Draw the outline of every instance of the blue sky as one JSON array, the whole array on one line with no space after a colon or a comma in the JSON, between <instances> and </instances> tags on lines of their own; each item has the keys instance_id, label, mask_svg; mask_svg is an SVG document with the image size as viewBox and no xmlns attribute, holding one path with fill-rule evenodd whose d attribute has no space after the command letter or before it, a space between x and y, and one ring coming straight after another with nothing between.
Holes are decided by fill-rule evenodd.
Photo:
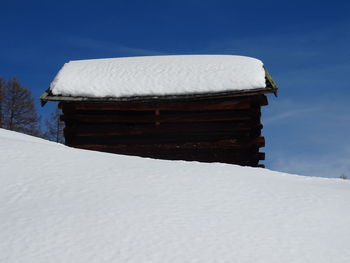
<instances>
[{"instance_id":1,"label":"blue sky","mask_svg":"<svg viewBox=\"0 0 350 263\"><path fill-rule=\"evenodd\" d=\"M350 4L346 1L204 1L191 0L183 1L37 1L2 1L0 20L0 76L7 78L15 76L26 86L30 88L37 99L47 87L61 66L69 60L127 56L174 54L233 54L251 56L262 60L280 87L279 98L269 96L270 105L264 109L263 124L267 144L265 150L267 159L265 163L271 169L314 176L338 177L343 173L350 177L350 81ZM45 115L52 110L53 104L39 109L41 114Z\"/></svg>"}]
</instances>

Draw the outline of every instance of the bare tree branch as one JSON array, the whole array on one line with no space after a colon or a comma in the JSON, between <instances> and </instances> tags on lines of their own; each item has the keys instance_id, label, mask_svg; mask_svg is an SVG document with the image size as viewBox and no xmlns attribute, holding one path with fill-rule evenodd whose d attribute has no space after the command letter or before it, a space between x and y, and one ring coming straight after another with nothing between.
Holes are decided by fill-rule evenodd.
<instances>
[{"instance_id":1,"label":"bare tree branch","mask_svg":"<svg viewBox=\"0 0 350 263\"><path fill-rule=\"evenodd\" d=\"M36 111L34 102L33 98L29 89L21 85L17 79L15 78L2 85L1 94L1 125L3 128L20 132L36 136L40 136L39 121L39 117Z\"/></svg>"}]
</instances>

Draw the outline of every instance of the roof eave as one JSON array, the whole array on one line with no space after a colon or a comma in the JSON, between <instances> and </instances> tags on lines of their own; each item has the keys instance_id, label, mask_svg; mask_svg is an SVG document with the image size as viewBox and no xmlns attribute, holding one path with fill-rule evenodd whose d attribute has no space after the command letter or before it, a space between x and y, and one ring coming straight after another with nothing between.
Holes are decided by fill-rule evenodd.
<instances>
[{"instance_id":1,"label":"roof eave","mask_svg":"<svg viewBox=\"0 0 350 263\"><path fill-rule=\"evenodd\" d=\"M183 100L216 98L231 97L246 96L273 93L277 96L278 87L265 67L264 66L265 73L266 87L259 88L246 90L240 90L228 91L212 93L200 93L173 95L147 96L114 97L102 97L94 98L90 97L53 95L50 89L48 89L40 96L41 106L44 106L48 101L65 102L87 101L92 102L147 102L155 100L161 100L165 101L174 100Z\"/></svg>"},{"instance_id":2,"label":"roof eave","mask_svg":"<svg viewBox=\"0 0 350 263\"><path fill-rule=\"evenodd\" d=\"M247 90L228 91L224 92L210 93L190 94L182 95L173 95L151 96L144 96L122 97L117 97L119 98L111 97L96 98L84 97L64 96L60 96L54 95L48 90L44 92L40 98L42 107L49 101L64 102L86 101L93 102L147 102L155 100L169 101L170 100L184 100L218 98L231 97L246 96L262 94L271 93L275 93L278 91L274 88L269 87L267 88L262 88Z\"/></svg>"},{"instance_id":3,"label":"roof eave","mask_svg":"<svg viewBox=\"0 0 350 263\"><path fill-rule=\"evenodd\" d=\"M279 90L278 86L272 78L267 69L264 66L265 74L266 86L271 88L271 89L275 91L272 93L276 94L274 95L277 96L278 88Z\"/></svg>"}]
</instances>

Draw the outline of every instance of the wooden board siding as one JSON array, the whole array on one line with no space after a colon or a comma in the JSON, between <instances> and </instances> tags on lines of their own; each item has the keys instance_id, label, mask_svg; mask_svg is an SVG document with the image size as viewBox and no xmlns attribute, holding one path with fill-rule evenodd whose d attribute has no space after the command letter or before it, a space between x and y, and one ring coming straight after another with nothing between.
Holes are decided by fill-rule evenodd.
<instances>
[{"instance_id":1,"label":"wooden board siding","mask_svg":"<svg viewBox=\"0 0 350 263\"><path fill-rule=\"evenodd\" d=\"M264 153L259 152L260 147L264 147L265 143L264 139L261 135L260 110L261 106L267 105L267 99L265 95L254 95L241 97L186 101L176 100L167 102L155 101L145 103L139 102L62 102L58 105L64 110L61 118L65 123L65 140L67 145L79 148L162 159L229 163L259 167L259 161L265 159Z\"/></svg>"}]
</instances>

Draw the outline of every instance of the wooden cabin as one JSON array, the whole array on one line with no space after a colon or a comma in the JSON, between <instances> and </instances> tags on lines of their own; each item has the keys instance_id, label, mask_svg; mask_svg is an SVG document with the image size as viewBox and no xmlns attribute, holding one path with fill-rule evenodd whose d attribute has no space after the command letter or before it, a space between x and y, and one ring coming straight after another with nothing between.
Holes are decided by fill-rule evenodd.
<instances>
[{"instance_id":1,"label":"wooden cabin","mask_svg":"<svg viewBox=\"0 0 350 263\"><path fill-rule=\"evenodd\" d=\"M49 101L58 101L63 113L61 118L65 123L65 144L77 148L161 159L209 162L218 162L257 167L265 167L259 162L265 159L265 154L259 150L266 144L261 132L261 107L268 104L266 93L277 93L277 86L260 61L252 58L233 56L167 56L122 58L80 61L75 61L65 64L52 83L50 87L41 97L42 105Z\"/></svg>"}]
</instances>

